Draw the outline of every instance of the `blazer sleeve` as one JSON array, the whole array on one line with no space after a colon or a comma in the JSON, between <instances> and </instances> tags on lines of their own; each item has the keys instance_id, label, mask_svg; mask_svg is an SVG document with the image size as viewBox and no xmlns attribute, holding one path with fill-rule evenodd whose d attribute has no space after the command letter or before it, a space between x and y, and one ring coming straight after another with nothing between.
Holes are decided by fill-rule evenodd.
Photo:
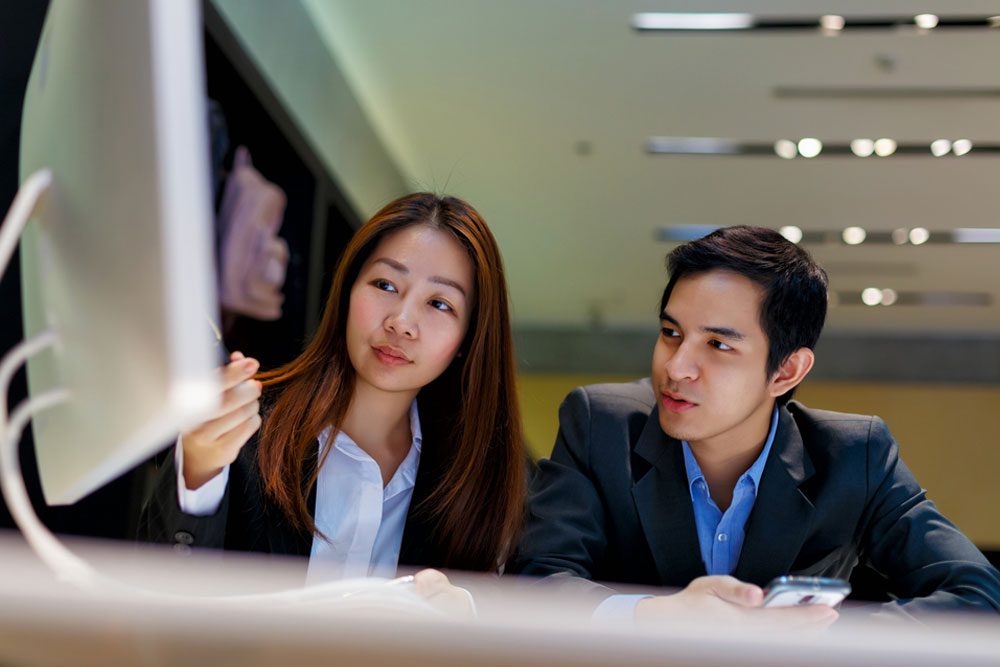
<instances>
[{"instance_id":1,"label":"blazer sleeve","mask_svg":"<svg viewBox=\"0 0 1000 667\"><path fill-rule=\"evenodd\" d=\"M591 433L590 405L585 388L573 389L559 408L559 430L551 458L541 460L530 487L527 519L518 550L509 567L511 573L549 578L547 584L592 596L595 605L615 592L590 581L607 548L604 505L592 480L590 461Z\"/></svg>"},{"instance_id":2,"label":"blazer sleeve","mask_svg":"<svg viewBox=\"0 0 1000 667\"><path fill-rule=\"evenodd\" d=\"M887 578L889 591L898 601L884 607L885 612L915 615L931 612L961 609L1000 612L1000 573L958 528L942 515L899 457L898 445L881 419L874 417L868 442L867 479L869 494L866 526L861 543L863 555L873 567Z\"/></svg>"},{"instance_id":3,"label":"blazer sleeve","mask_svg":"<svg viewBox=\"0 0 1000 667\"><path fill-rule=\"evenodd\" d=\"M177 472L173 456L167 456L155 474L154 483L141 511L138 532L138 540L159 543L173 544L180 550L185 552L190 548L224 548L231 493L233 483L232 474L222 500L215 514L207 516L196 516L184 513L181 509L177 495Z\"/></svg>"}]
</instances>

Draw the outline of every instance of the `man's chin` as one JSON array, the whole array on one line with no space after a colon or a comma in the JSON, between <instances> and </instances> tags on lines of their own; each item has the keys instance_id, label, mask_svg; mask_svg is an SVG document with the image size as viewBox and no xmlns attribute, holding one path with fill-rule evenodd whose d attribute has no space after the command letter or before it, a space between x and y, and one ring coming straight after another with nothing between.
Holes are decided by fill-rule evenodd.
<instances>
[{"instance_id":1,"label":"man's chin","mask_svg":"<svg viewBox=\"0 0 1000 667\"><path fill-rule=\"evenodd\" d=\"M666 420L661 412L659 418L659 424L663 432L669 437L678 440L691 440L692 436L697 435L690 429L685 429L667 419Z\"/></svg>"}]
</instances>

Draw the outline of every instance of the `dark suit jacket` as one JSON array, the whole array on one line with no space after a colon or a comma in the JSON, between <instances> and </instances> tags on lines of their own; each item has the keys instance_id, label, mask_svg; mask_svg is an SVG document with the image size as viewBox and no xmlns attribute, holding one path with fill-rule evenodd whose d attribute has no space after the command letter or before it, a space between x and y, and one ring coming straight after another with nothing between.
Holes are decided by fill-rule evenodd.
<instances>
[{"instance_id":1,"label":"dark suit jacket","mask_svg":"<svg viewBox=\"0 0 1000 667\"><path fill-rule=\"evenodd\" d=\"M177 496L177 475L172 453L167 456L157 473L154 486L144 505L140 518L138 538L145 541L172 544L183 554L199 547L309 557L313 534L297 529L289 523L279 508L263 493L261 475L256 461L257 439L255 435L245 446L231 467L228 485L220 507L213 516L199 517L181 512ZM445 559L430 518L419 510L421 503L435 486L440 465L435 459L433 447L427 446L427 427L423 426L425 441L401 545L399 565L415 567L444 567ZM308 500L311 512L315 513L316 494L314 489Z\"/></svg>"},{"instance_id":2,"label":"dark suit jacket","mask_svg":"<svg viewBox=\"0 0 1000 667\"><path fill-rule=\"evenodd\" d=\"M898 447L881 418L809 409L793 401L780 410L776 436L765 466L734 577L763 586L777 575L794 574L847 578L860 561L885 576L888 590L909 612L959 607L977 607L1000 611L1000 574L954 525L941 515L898 456ZM529 519L511 571L531 575L553 575L632 584L680 587L705 574L680 442L662 433L653 391L648 379L632 383L598 385L574 389L560 408L560 429L551 459L542 461L531 488ZM612 593L590 587L596 601ZM565 582L583 588L579 580Z\"/></svg>"}]
</instances>

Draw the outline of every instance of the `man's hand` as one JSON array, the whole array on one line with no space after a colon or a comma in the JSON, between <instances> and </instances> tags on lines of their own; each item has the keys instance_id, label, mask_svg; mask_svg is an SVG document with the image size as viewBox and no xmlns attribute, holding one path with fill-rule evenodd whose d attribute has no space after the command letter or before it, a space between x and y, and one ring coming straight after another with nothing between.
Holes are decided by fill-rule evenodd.
<instances>
[{"instance_id":1,"label":"man's hand","mask_svg":"<svg viewBox=\"0 0 1000 667\"><path fill-rule=\"evenodd\" d=\"M438 570L430 569L424 569L414 574L414 588L416 593L422 597L434 607L447 615L464 618L473 618L477 615L471 594L466 589L452 585L447 576Z\"/></svg>"},{"instance_id":2,"label":"man's hand","mask_svg":"<svg viewBox=\"0 0 1000 667\"><path fill-rule=\"evenodd\" d=\"M246 442L261 425L259 398L262 390L261 382L251 379L260 366L256 359L246 358L239 351L231 354L231 362L220 370L224 390L221 407L212 418L191 431L180 436L183 449L183 475L187 489L197 489L222 471L223 467L233 462Z\"/></svg>"},{"instance_id":3,"label":"man's hand","mask_svg":"<svg viewBox=\"0 0 1000 667\"><path fill-rule=\"evenodd\" d=\"M758 586L742 582L730 576L706 576L693 580L686 588L675 594L642 599L635 608L635 620L641 625L655 625L666 621L689 620L703 620L733 624L764 624L799 629L823 629L832 624L838 617L838 611L824 605L766 609L762 608L763 592Z\"/></svg>"}]
</instances>

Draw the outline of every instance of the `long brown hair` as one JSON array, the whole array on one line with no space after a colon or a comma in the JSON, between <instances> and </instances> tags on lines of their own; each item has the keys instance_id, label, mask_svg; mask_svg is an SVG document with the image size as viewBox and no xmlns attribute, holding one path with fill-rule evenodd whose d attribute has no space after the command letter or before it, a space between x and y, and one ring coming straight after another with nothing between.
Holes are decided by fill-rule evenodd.
<instances>
[{"instance_id":1,"label":"long brown hair","mask_svg":"<svg viewBox=\"0 0 1000 667\"><path fill-rule=\"evenodd\" d=\"M418 401L424 434L420 466L436 466L435 487L416 509L429 518L444 561L434 566L487 571L496 570L513 546L523 517L526 463L515 385L515 371L506 282L501 256L493 235L475 209L459 198L417 192L387 204L354 234L339 261L319 328L299 357L285 365L257 376L276 394L264 422L259 441L258 460L265 492L294 526L314 533L316 529L307 500L316 483L319 461L313 456L315 439L328 424L337 428L343 421L353 393L355 376L345 344L350 292L364 263L383 237L409 225L427 224L451 234L467 250L475 272L475 296L469 327L457 357L440 377L421 390Z\"/></svg>"}]
</instances>

